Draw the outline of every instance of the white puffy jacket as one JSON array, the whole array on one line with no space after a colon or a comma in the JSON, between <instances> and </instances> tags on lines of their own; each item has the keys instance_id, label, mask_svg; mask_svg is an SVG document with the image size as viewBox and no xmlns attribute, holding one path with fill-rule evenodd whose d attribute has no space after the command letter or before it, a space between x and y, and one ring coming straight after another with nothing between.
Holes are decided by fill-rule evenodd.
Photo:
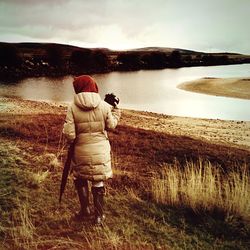
<instances>
[{"instance_id":1,"label":"white puffy jacket","mask_svg":"<svg viewBox=\"0 0 250 250\"><path fill-rule=\"evenodd\" d=\"M98 93L85 92L74 95L74 102L69 107L64 125L63 132L68 140L72 141L75 140L74 157L73 156L72 166L74 177L81 177L85 179L97 181L102 181L112 177L111 158L111 152L110 145L106 129L115 128L120 118L121 113L118 108L114 108L104 101L103 101Z\"/></svg>"}]
</instances>

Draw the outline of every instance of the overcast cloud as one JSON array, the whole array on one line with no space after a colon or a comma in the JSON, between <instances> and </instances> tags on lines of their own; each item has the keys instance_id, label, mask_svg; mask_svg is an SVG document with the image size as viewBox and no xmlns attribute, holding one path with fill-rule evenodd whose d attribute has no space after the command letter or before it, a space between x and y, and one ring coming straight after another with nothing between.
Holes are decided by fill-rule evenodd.
<instances>
[{"instance_id":1,"label":"overcast cloud","mask_svg":"<svg viewBox=\"0 0 250 250\"><path fill-rule=\"evenodd\" d=\"M0 41L19 42L27 41L52 42L71 44L86 47L107 47L113 49L120 49L151 46L174 47L212 52L219 51L237 52L250 54L250 34L249 30L250 18L250 0L244 0L143 0L94 0L90 1L80 0L45 0L41 1L29 0L22 1L14 0L0 0Z\"/></svg>"}]
</instances>

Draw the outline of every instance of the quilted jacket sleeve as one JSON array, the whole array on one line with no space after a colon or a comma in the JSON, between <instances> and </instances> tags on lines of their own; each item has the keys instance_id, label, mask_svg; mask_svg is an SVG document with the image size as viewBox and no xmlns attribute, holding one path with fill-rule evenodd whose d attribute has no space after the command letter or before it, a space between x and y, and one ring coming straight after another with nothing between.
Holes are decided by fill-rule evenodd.
<instances>
[{"instance_id":1,"label":"quilted jacket sleeve","mask_svg":"<svg viewBox=\"0 0 250 250\"><path fill-rule=\"evenodd\" d=\"M63 133L69 142L71 142L75 139L76 135L75 126L74 118L73 117L72 106L69 106L68 108L66 117L63 128Z\"/></svg>"},{"instance_id":2,"label":"quilted jacket sleeve","mask_svg":"<svg viewBox=\"0 0 250 250\"><path fill-rule=\"evenodd\" d=\"M116 108L109 109L108 112L106 122L106 128L108 129L112 129L116 127L121 116L121 112L119 108L116 107Z\"/></svg>"}]
</instances>

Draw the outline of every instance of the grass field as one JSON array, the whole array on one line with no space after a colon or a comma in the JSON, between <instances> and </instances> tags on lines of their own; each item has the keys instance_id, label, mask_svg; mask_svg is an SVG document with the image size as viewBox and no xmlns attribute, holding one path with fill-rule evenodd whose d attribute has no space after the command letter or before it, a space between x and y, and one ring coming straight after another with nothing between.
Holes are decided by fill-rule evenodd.
<instances>
[{"instance_id":1,"label":"grass field","mask_svg":"<svg viewBox=\"0 0 250 250\"><path fill-rule=\"evenodd\" d=\"M58 203L61 174L66 153L66 148L61 132L65 115L6 115L1 115L0 132L0 232L1 249L191 249L248 249L250 242L250 220L249 200L250 196L249 175L250 152L245 150L224 146L182 136L177 136L121 125L115 130L109 132L112 148L112 155L114 178L106 183L106 212L107 218L104 227L95 227L92 223L92 219L82 222L75 221L72 217L79 207L76 193L73 186L72 177L69 178L62 204Z\"/></svg>"}]
</instances>

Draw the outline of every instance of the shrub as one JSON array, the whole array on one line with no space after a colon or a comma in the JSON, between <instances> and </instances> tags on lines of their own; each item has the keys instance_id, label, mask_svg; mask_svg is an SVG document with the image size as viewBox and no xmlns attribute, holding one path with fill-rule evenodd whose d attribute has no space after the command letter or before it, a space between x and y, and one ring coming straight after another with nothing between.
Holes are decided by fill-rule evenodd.
<instances>
[{"instance_id":1,"label":"shrub","mask_svg":"<svg viewBox=\"0 0 250 250\"><path fill-rule=\"evenodd\" d=\"M6 43L0 43L0 66L6 66L13 67L20 66L22 62L22 60L19 54L17 49L14 45Z\"/></svg>"}]
</instances>

